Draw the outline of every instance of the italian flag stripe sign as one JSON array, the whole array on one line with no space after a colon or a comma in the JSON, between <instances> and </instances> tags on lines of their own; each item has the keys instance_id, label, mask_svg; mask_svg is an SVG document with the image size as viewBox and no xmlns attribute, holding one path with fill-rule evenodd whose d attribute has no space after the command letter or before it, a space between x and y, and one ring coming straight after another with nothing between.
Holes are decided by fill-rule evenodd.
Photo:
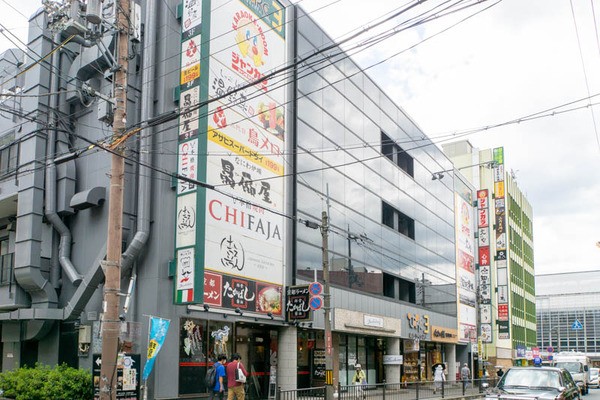
<instances>
[{"instance_id":1,"label":"italian flag stripe sign","mask_svg":"<svg viewBox=\"0 0 600 400\"><path fill-rule=\"evenodd\" d=\"M187 289L185 290L177 290L176 302L180 303L191 302L193 301L193 289Z\"/></svg>"}]
</instances>

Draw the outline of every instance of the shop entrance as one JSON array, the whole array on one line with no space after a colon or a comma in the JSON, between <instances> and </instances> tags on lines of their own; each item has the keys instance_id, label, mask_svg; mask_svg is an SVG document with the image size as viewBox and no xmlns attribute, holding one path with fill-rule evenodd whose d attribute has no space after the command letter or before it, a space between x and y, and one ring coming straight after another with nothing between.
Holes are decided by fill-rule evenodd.
<instances>
[{"instance_id":1,"label":"shop entrance","mask_svg":"<svg viewBox=\"0 0 600 400\"><path fill-rule=\"evenodd\" d=\"M275 385L277 356L277 330L268 330L263 327L246 324L236 326L236 350L242 357L242 362L250 374L247 381L246 390L247 398L252 400L267 399L269 395L270 384Z\"/></svg>"}]
</instances>

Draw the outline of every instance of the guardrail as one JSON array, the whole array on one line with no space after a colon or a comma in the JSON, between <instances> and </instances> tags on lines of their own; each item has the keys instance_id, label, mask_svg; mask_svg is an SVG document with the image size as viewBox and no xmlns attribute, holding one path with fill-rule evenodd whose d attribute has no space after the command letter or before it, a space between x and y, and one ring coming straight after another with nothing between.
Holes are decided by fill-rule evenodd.
<instances>
[{"instance_id":1,"label":"guardrail","mask_svg":"<svg viewBox=\"0 0 600 400\"><path fill-rule=\"evenodd\" d=\"M496 379L476 379L465 381L446 381L440 382L426 381L399 383L386 383L359 385L337 385L337 400L414 400L427 399L476 397L485 393L486 388L494 386ZM306 389L286 390L277 389L277 400L325 400L325 387L315 387Z\"/></svg>"}]
</instances>

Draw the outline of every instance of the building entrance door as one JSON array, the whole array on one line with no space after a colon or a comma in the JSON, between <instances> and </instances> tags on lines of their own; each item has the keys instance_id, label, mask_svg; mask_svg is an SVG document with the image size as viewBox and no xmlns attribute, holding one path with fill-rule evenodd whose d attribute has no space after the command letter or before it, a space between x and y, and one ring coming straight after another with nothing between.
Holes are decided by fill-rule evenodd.
<instances>
[{"instance_id":1,"label":"building entrance door","mask_svg":"<svg viewBox=\"0 0 600 400\"><path fill-rule=\"evenodd\" d=\"M248 362L247 367L250 374L248 379L247 392L248 398L252 400L267 399L269 395L269 388L271 369L271 365L277 361L271 358L276 357L276 336L272 336L270 331L262 329L252 329L249 337L250 341L248 351Z\"/></svg>"}]
</instances>

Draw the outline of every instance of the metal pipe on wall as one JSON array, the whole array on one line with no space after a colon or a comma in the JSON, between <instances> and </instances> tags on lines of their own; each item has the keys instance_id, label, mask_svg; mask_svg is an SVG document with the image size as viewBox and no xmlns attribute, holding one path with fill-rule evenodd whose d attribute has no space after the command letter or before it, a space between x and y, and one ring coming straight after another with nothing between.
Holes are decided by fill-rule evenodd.
<instances>
[{"instance_id":1,"label":"metal pipe on wall","mask_svg":"<svg viewBox=\"0 0 600 400\"><path fill-rule=\"evenodd\" d=\"M152 128L150 126L140 137L140 148L138 180L137 229L130 244L123 254L121 262L123 273L127 273L145 245L148 239L150 228L151 187L152 172L150 168L153 140ZM148 0L146 4L144 48L142 68L142 85L141 114L140 118L142 122L147 120L154 116L153 108L155 91L154 87L156 40L156 0Z\"/></svg>"}]
</instances>

